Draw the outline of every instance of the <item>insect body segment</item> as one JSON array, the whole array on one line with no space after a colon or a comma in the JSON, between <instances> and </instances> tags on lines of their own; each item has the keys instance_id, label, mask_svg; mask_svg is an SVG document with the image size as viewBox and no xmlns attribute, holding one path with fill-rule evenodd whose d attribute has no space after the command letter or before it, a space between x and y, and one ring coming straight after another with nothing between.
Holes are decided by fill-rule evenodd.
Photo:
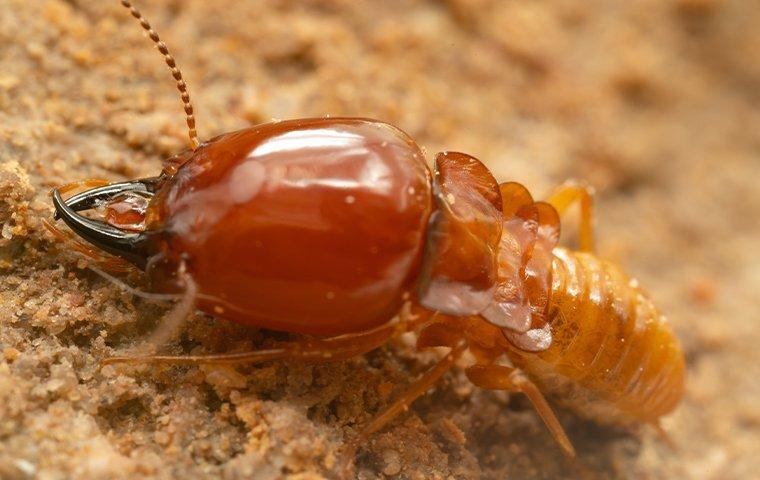
<instances>
[{"instance_id":1,"label":"insect body segment","mask_svg":"<svg viewBox=\"0 0 760 480\"><path fill-rule=\"evenodd\" d=\"M444 152L437 155L434 188L437 209L432 215L427 236L426 259L420 287L420 303L429 309L455 315L471 315L481 313L492 301L497 279L497 259L502 227L501 197L496 180L482 163L469 155L456 152Z\"/></svg>"},{"instance_id":2,"label":"insect body segment","mask_svg":"<svg viewBox=\"0 0 760 480\"><path fill-rule=\"evenodd\" d=\"M547 350L535 353L511 351L509 355L513 362L534 378L544 392L553 394L563 404L584 416L605 423L629 425L639 422L651 422L675 408L682 394L685 365L681 349L669 325L640 288L616 266L591 254L559 248L554 250L552 291L550 307L553 341Z\"/></svg>"},{"instance_id":3,"label":"insect body segment","mask_svg":"<svg viewBox=\"0 0 760 480\"><path fill-rule=\"evenodd\" d=\"M359 444L405 409L469 351L472 360L464 372L480 387L523 393L530 400L565 454L575 456L574 449L543 395L547 393L578 414L600 422L628 426L643 422L653 424L677 405L684 387L684 358L674 334L643 291L613 264L600 260L593 253L592 192L581 184L569 183L556 190L546 202L535 201L526 188L516 182L499 183L479 160L459 152L437 154L432 176L420 148L408 135L387 123L361 118L316 118L267 123L219 136L171 158L158 177L111 184L93 181L91 189L63 200L65 187L52 193L57 216L85 241L144 270L154 289L181 299L153 339L162 339L197 307L205 313L254 326L310 336L266 350L178 357L141 354L106 359L106 363L154 362L232 364L286 359L313 362L347 359L371 350L405 332L418 331L417 348L448 347L450 352L364 428L345 451L350 460ZM576 201L581 206L581 252L558 247L561 215ZM150 32L155 33L129 2L123 2ZM101 219L85 217L79 212L100 208ZM107 268L101 256L80 245L80 249Z\"/></svg>"}]
</instances>

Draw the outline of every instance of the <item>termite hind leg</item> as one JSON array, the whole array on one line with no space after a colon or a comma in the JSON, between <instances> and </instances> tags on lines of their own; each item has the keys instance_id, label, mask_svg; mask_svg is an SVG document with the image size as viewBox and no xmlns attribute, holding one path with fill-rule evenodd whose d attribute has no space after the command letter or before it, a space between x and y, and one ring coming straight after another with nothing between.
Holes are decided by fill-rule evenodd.
<instances>
[{"instance_id":1,"label":"termite hind leg","mask_svg":"<svg viewBox=\"0 0 760 480\"><path fill-rule=\"evenodd\" d=\"M409 406L418 398L427 392L429 388L437 382L452 367L467 348L464 341L455 346L433 367L411 385L403 395L381 412L368 423L353 440L349 441L343 455L341 478L352 478L354 466L354 458L359 447L374 433L381 429L400 414L408 410Z\"/></svg>"},{"instance_id":2,"label":"termite hind leg","mask_svg":"<svg viewBox=\"0 0 760 480\"><path fill-rule=\"evenodd\" d=\"M423 318L402 318L397 322L389 322L372 330L319 339L311 338L290 342L284 342L272 348L230 353L178 356L149 355L112 357L104 360L103 364L126 363L159 363L192 365L215 364L251 364L277 360L299 361L316 363L343 360L361 355L377 348L392 338L416 327Z\"/></svg>"},{"instance_id":3,"label":"termite hind leg","mask_svg":"<svg viewBox=\"0 0 760 480\"><path fill-rule=\"evenodd\" d=\"M594 202L594 189L590 185L571 180L562 184L553 191L546 201L554 207L560 215L563 215L572 204L579 202L580 210L580 232L579 245L581 251L590 252L595 252L594 229L594 216L593 212Z\"/></svg>"},{"instance_id":4,"label":"termite hind leg","mask_svg":"<svg viewBox=\"0 0 760 480\"><path fill-rule=\"evenodd\" d=\"M536 385L528 379L523 372L515 368L498 365L476 365L468 368L465 372L469 379L477 386L487 389L519 392L525 394L559 445L565 455L571 458L575 458L576 452L565 432L555 415L552 409Z\"/></svg>"}]
</instances>

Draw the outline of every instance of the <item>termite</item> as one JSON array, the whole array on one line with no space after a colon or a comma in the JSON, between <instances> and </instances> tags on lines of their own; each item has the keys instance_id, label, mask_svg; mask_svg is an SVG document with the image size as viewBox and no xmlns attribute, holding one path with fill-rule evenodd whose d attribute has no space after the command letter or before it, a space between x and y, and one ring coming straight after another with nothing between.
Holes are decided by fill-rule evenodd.
<instances>
[{"instance_id":1,"label":"termite","mask_svg":"<svg viewBox=\"0 0 760 480\"><path fill-rule=\"evenodd\" d=\"M674 410L682 395L685 371L684 356L674 333L644 291L615 265L594 255L593 192L587 185L569 182L555 190L546 201L535 201L525 187L513 182L499 184L481 161L461 152L438 153L432 175L420 148L406 133L388 123L362 118L309 118L262 124L199 142L187 86L165 44L130 1L120 0L149 34L173 73L185 109L191 147L169 159L159 176L118 183L80 182L72 186L94 187L63 200L62 195L71 185L52 192L57 219L62 219L80 238L78 249L109 269L127 263L144 270L157 295L180 299L168 317L176 324L197 308L208 315L267 329L300 334L303 338L266 350L195 356L130 355L105 359L103 363L164 362L183 364L240 364L272 360L331 361L347 359L371 351L403 332L416 331L418 348L448 347L450 352L350 440L346 455L352 458L358 445L404 410L462 358L466 358L465 374L478 387L526 394L566 456L575 457L575 450L544 396L548 395L585 419L626 427L644 423L658 427L658 418ZM578 251L557 246L561 215L576 202L581 207ZM101 218L89 218L77 213L99 207Z\"/></svg>"}]
</instances>

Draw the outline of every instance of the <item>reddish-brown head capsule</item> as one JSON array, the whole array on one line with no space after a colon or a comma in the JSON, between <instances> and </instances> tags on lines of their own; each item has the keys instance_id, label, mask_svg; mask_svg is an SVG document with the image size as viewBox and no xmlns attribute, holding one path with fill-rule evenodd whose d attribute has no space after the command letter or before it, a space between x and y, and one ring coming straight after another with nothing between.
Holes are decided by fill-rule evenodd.
<instances>
[{"instance_id":1,"label":"reddish-brown head capsule","mask_svg":"<svg viewBox=\"0 0 760 480\"><path fill-rule=\"evenodd\" d=\"M319 334L334 334L363 330L383 323L394 315L417 278L431 202L430 176L420 149L407 135L389 124L366 120L321 118L277 122L223 135L189 153L186 161L175 174L162 180L148 211L148 228L154 236L149 253L148 271L171 269L183 261L204 295L200 308L238 321L274 329Z\"/></svg>"},{"instance_id":2,"label":"reddish-brown head capsule","mask_svg":"<svg viewBox=\"0 0 760 480\"><path fill-rule=\"evenodd\" d=\"M111 200L106 199L105 187L84 193L105 199L107 227L145 226L145 230L127 242L116 243L104 236L97 244L146 268L159 289L172 289L172 280L181 262L199 286L200 309L245 323L286 331L320 334L336 334L363 330L379 325L395 315L417 280L432 202L430 175L420 148L405 134L391 125L370 120L322 118L275 122L223 135L180 155L181 166L172 173L130 185L150 185L150 197L146 212L144 191L121 192ZM56 205L65 221L77 221L66 211L85 207L77 197ZM90 239L98 232L88 231L88 225L69 223L81 236Z\"/></svg>"}]
</instances>

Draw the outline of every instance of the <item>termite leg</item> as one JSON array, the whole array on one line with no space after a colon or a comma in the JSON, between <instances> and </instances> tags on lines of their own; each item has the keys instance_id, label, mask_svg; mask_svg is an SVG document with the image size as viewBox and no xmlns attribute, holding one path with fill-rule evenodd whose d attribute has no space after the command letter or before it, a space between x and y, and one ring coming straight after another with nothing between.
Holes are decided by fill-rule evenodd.
<instances>
[{"instance_id":1,"label":"termite leg","mask_svg":"<svg viewBox=\"0 0 760 480\"><path fill-rule=\"evenodd\" d=\"M648 423L654 429L661 441L667 445L673 452L678 451L678 447L676 443L672 438L662 427L658 419L654 421Z\"/></svg>"},{"instance_id":2,"label":"termite leg","mask_svg":"<svg viewBox=\"0 0 760 480\"><path fill-rule=\"evenodd\" d=\"M413 402L422 395L450 369L467 348L463 341L454 347L433 367L411 385L402 396L371 420L353 440L349 442L344 452L342 478L350 478L353 468L353 461L359 446L363 443L374 433L380 430L397 416L406 411Z\"/></svg>"},{"instance_id":3,"label":"termite leg","mask_svg":"<svg viewBox=\"0 0 760 480\"><path fill-rule=\"evenodd\" d=\"M62 231L54 224L46 219L42 219L43 226L54 236L60 241L68 244L76 251L95 262L103 269L113 272L123 272L128 271L134 267L126 261L114 256L103 255L88 244L80 240L80 238L73 235L68 231Z\"/></svg>"},{"instance_id":4,"label":"termite leg","mask_svg":"<svg viewBox=\"0 0 760 480\"><path fill-rule=\"evenodd\" d=\"M82 188L86 188L89 189L93 188L102 187L110 184L109 180L97 179L86 179L79 181L73 182L57 187L57 190L62 194L66 193L70 191Z\"/></svg>"},{"instance_id":5,"label":"termite leg","mask_svg":"<svg viewBox=\"0 0 760 480\"><path fill-rule=\"evenodd\" d=\"M190 365L213 364L249 364L277 360L313 362L326 362L344 360L361 355L381 346L391 338L411 330L425 318L412 316L402 318L397 322L390 322L372 330L321 339L307 339L291 342L287 342L273 348L239 352L216 354L180 356L148 355L138 356L120 356L103 359L102 364L127 363L157 363Z\"/></svg>"},{"instance_id":6,"label":"termite leg","mask_svg":"<svg viewBox=\"0 0 760 480\"><path fill-rule=\"evenodd\" d=\"M306 339L301 341L289 342L273 348L231 353L196 355L170 356L163 355L121 356L111 357L103 360L101 364L130 363L157 363L183 365L200 365L213 364L217 365L252 364L268 361L281 360L316 362L336 361L351 358L375 349L392 337L394 329L384 326L369 332L365 332L324 339Z\"/></svg>"},{"instance_id":7,"label":"termite leg","mask_svg":"<svg viewBox=\"0 0 760 480\"><path fill-rule=\"evenodd\" d=\"M580 234L579 245L581 251L590 252L595 252L594 233L594 218L593 214L594 198L594 189L589 185L570 180L564 183L555 189L546 201L554 207L560 215L564 214L571 205L576 202L580 202Z\"/></svg>"},{"instance_id":8,"label":"termite leg","mask_svg":"<svg viewBox=\"0 0 760 480\"><path fill-rule=\"evenodd\" d=\"M536 385L529 380L519 369L498 365L477 365L467 368L465 373L473 384L482 388L518 392L525 394L567 457L573 458L576 456L574 448L550 406Z\"/></svg>"}]
</instances>

